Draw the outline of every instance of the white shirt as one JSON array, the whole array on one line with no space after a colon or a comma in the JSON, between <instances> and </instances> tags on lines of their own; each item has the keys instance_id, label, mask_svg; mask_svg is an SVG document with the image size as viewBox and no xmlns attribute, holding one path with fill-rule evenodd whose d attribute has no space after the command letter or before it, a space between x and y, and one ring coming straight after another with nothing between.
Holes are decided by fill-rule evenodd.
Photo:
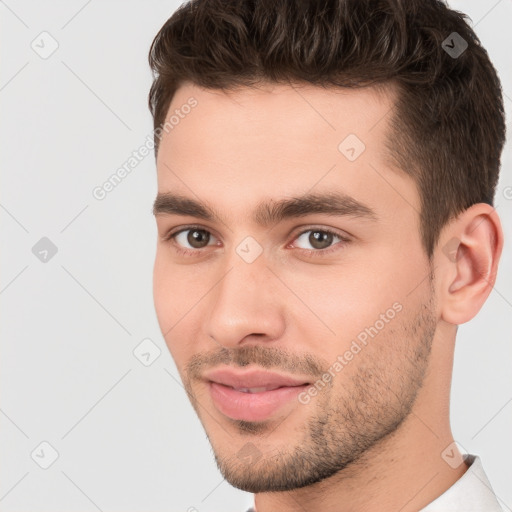
<instances>
[{"instance_id":1,"label":"white shirt","mask_svg":"<svg viewBox=\"0 0 512 512\"><path fill-rule=\"evenodd\" d=\"M469 454L465 454L464 459L469 467L459 480L458 480L440 496L418 512L504 512L499 504L496 496L489 482L485 473L479 456ZM245 512L257 512L254 505Z\"/></svg>"},{"instance_id":2,"label":"white shirt","mask_svg":"<svg viewBox=\"0 0 512 512\"><path fill-rule=\"evenodd\" d=\"M475 455L467 454L464 459L469 467L459 480L458 480L440 496L421 510L423 512L503 512L501 507L483 469L480 457Z\"/></svg>"}]
</instances>

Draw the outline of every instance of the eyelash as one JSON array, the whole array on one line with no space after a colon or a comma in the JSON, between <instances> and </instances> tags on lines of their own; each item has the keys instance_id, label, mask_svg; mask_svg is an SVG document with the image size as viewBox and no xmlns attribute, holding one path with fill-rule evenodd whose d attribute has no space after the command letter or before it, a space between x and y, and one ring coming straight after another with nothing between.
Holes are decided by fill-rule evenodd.
<instances>
[{"instance_id":1,"label":"eyelash","mask_svg":"<svg viewBox=\"0 0 512 512\"><path fill-rule=\"evenodd\" d=\"M311 227L300 232L293 238L295 240L305 233L318 231L317 232L330 234L340 239L341 241L334 244L330 247L326 249L308 249L296 248L301 252L305 253L307 257L321 257L329 255L336 250L340 250L337 246L342 242L345 244L350 242L350 239L332 230L325 228L319 228ZM164 234L163 242L171 241L177 253L181 255L194 257L202 255L202 249L188 249L180 247L174 240L177 235L185 231L198 230L211 234L210 231L200 226L195 226L193 225L176 231L172 231L165 235Z\"/></svg>"}]
</instances>

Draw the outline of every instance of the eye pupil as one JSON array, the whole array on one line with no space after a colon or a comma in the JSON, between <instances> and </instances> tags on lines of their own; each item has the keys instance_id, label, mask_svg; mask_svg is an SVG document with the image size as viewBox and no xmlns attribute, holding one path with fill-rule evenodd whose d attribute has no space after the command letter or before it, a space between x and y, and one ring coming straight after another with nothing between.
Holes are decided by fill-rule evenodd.
<instances>
[{"instance_id":1,"label":"eye pupil","mask_svg":"<svg viewBox=\"0 0 512 512\"><path fill-rule=\"evenodd\" d=\"M309 237L309 241L314 248L321 249L328 247L332 244L333 239L333 235L331 233L320 231L312 231Z\"/></svg>"},{"instance_id":2,"label":"eye pupil","mask_svg":"<svg viewBox=\"0 0 512 512\"><path fill-rule=\"evenodd\" d=\"M195 248L201 248L207 245L209 241L209 234L207 231L198 229L190 229L188 235L187 240L190 245ZM205 242L204 244L203 246L203 242Z\"/></svg>"}]
</instances>

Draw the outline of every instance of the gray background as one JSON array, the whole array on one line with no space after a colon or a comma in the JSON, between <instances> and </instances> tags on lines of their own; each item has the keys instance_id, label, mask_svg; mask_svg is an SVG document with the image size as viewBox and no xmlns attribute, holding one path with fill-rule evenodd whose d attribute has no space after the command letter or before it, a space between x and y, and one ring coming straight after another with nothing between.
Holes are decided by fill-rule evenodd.
<instances>
[{"instance_id":1,"label":"gray background","mask_svg":"<svg viewBox=\"0 0 512 512\"><path fill-rule=\"evenodd\" d=\"M151 80L146 56L154 35L179 4L167 1L0 1L1 31L1 74L0 79L2 179L0 202L2 233L0 292L2 312L1 330L0 511L187 511L241 511L252 502L252 495L233 489L217 471L207 438L183 390L157 324L152 297L152 268L156 243L156 226L150 210L156 191L155 159L151 153L102 201L95 199L91 191L109 178L146 139L152 127L146 100ZM469 452L479 454L504 510L512 510L512 478L512 378L511 374L512 258L512 154L510 141L503 156L503 170L495 201L507 237L497 283L478 317L460 327L456 348L452 395L452 425L455 439ZM469 14L502 79L509 120L512 107L512 67L510 62L512 1L452 1L450 5ZM46 30L60 46L45 60L30 46ZM57 253L43 262L31 250L45 236L57 247ZM152 362L146 367L132 352L146 338ZM51 462L52 449L40 443L48 442L59 456L47 470L40 467ZM47 52L53 43L45 36L44 48Z\"/></svg>"}]
</instances>

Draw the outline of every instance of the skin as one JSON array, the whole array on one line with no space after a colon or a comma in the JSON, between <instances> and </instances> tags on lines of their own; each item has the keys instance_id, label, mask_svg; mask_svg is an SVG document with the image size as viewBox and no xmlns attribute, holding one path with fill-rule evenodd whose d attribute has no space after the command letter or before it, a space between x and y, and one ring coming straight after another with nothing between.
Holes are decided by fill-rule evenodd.
<instances>
[{"instance_id":1,"label":"skin","mask_svg":"<svg viewBox=\"0 0 512 512\"><path fill-rule=\"evenodd\" d=\"M173 192L203 202L215 210L222 221L208 221L190 216L156 213L158 238L154 272L154 301L159 324L189 396L212 445L220 471L231 484L254 493L257 512L284 511L417 511L438 497L465 473L467 466L462 462L453 469L441 454L453 441L449 418L449 398L456 328L476 315L492 289L503 244L500 221L492 206L476 203L443 228L431 263L424 252L419 231L420 198L414 180L390 165L384 148L395 98L393 88L336 90L304 85L269 84L225 93L185 83L176 91L168 115L193 96L199 104L168 133L163 134L157 159L158 193ZM402 307L307 404L294 399L264 422L242 422L224 416L214 405L205 382L197 378L206 370L226 363L235 368L263 368L315 381L346 351L361 332L397 303ZM252 215L259 202L333 191L347 194L375 210L378 219L319 214L290 218L265 227L255 222ZM349 161L337 148L347 134L355 134L367 147L355 161ZM321 229L334 230L349 242L334 237L323 257L309 235ZM252 263L245 262L235 250L250 235L264 250ZM190 231L168 241L166 234L192 226L208 231L202 248L190 244ZM195 255L178 254L177 247L196 251ZM461 457L455 445L450 455Z\"/></svg>"}]
</instances>

